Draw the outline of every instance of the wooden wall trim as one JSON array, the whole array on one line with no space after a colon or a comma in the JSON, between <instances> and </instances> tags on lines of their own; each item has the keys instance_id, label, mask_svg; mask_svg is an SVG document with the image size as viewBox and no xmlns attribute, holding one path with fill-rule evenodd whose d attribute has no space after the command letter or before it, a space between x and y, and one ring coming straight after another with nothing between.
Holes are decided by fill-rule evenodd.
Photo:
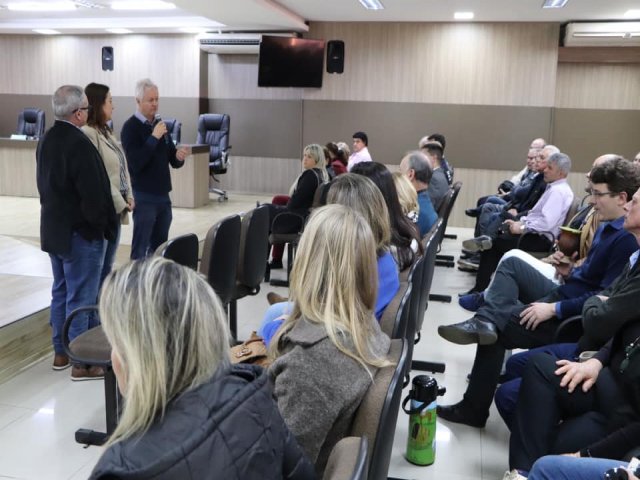
<instances>
[{"instance_id":1,"label":"wooden wall trim","mask_svg":"<svg viewBox=\"0 0 640 480\"><path fill-rule=\"evenodd\" d=\"M640 64L640 47L560 47L558 50L558 63L585 63L608 64Z\"/></svg>"}]
</instances>

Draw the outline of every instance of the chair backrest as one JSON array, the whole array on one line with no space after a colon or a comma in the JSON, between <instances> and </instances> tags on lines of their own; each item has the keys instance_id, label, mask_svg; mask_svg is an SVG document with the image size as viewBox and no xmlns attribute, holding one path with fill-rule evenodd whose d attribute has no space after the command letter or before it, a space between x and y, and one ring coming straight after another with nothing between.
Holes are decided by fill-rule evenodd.
<instances>
[{"instance_id":1,"label":"chair backrest","mask_svg":"<svg viewBox=\"0 0 640 480\"><path fill-rule=\"evenodd\" d=\"M196 143L201 144L206 144L210 146L210 163L221 162L225 161L225 154L229 147L230 116L226 114L218 114L208 113L200 115L198 122L198 130Z\"/></svg>"},{"instance_id":2,"label":"chair backrest","mask_svg":"<svg viewBox=\"0 0 640 480\"><path fill-rule=\"evenodd\" d=\"M20 135L25 135L29 137L39 138L44 134L45 126L45 113L43 110L36 108L26 108L21 112L19 113L18 118L17 133Z\"/></svg>"},{"instance_id":3,"label":"chair backrest","mask_svg":"<svg viewBox=\"0 0 640 480\"><path fill-rule=\"evenodd\" d=\"M207 233L204 243L202 257L199 271L205 276L225 307L231 301L236 283L236 276L239 253L241 222L239 215L232 215L221 220L212 226Z\"/></svg>"},{"instance_id":4,"label":"chair backrest","mask_svg":"<svg viewBox=\"0 0 640 480\"><path fill-rule=\"evenodd\" d=\"M442 230L441 235L438 239L438 246L442 243L446 229L449 217L454 206L460 190L462 185L462 181L457 181L452 185L451 189L451 193L446 196L444 201L438 214L443 219L444 223Z\"/></svg>"},{"instance_id":5,"label":"chair backrest","mask_svg":"<svg viewBox=\"0 0 640 480\"><path fill-rule=\"evenodd\" d=\"M179 120L172 118L164 118L163 120L167 128L167 130L175 144L180 143L181 139L181 128L182 124Z\"/></svg>"},{"instance_id":6,"label":"chair backrest","mask_svg":"<svg viewBox=\"0 0 640 480\"><path fill-rule=\"evenodd\" d=\"M356 413L350 436L366 436L369 440L368 456L369 480L386 480L388 471L402 392L403 379L406 367L407 357L407 345L403 339L393 339L391 345L388 356L394 365L378 369L371 384Z\"/></svg>"},{"instance_id":7,"label":"chair backrest","mask_svg":"<svg viewBox=\"0 0 640 480\"><path fill-rule=\"evenodd\" d=\"M332 450L326 467L323 476L323 480L366 480L368 472L367 465L367 458L368 442L366 437L345 437L336 444Z\"/></svg>"},{"instance_id":8,"label":"chair backrest","mask_svg":"<svg viewBox=\"0 0 640 480\"><path fill-rule=\"evenodd\" d=\"M190 233L173 238L164 243L157 248L155 254L171 260L179 264L196 270L198 266L199 243L197 235Z\"/></svg>"},{"instance_id":9,"label":"chair backrest","mask_svg":"<svg viewBox=\"0 0 640 480\"><path fill-rule=\"evenodd\" d=\"M380 320L380 326L383 332L391 338L403 338L405 333L406 323L409 319L410 305L411 285L405 280L401 279L399 288L396 294L384 310Z\"/></svg>"},{"instance_id":10,"label":"chair backrest","mask_svg":"<svg viewBox=\"0 0 640 480\"><path fill-rule=\"evenodd\" d=\"M269 251L268 245L269 229L269 206L264 204L246 213L242 218L239 253L239 258L237 270L237 283L253 289L258 289L265 275Z\"/></svg>"}]
</instances>

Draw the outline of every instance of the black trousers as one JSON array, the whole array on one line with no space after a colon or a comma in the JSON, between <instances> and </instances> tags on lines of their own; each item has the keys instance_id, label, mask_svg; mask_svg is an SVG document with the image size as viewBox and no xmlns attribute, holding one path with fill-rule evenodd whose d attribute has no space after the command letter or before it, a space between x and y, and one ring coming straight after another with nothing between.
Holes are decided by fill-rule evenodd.
<instances>
[{"instance_id":1,"label":"black trousers","mask_svg":"<svg viewBox=\"0 0 640 480\"><path fill-rule=\"evenodd\" d=\"M476 283L473 289L475 291L480 292L486 289L490 283L491 277L504 253L510 250L518 247L518 243L521 235L503 234L499 234L493 241L492 248L481 253L480 262L476 278ZM520 248L526 251L534 251L536 252L549 250L552 244L551 240L544 235L528 234L521 239Z\"/></svg>"},{"instance_id":2,"label":"black trousers","mask_svg":"<svg viewBox=\"0 0 640 480\"><path fill-rule=\"evenodd\" d=\"M554 372L557 368L555 357L545 353L541 353L531 357L526 367L512 425L509 453L510 468L529 471L536 460L545 455L555 453L573 453L596 442L614 430L635 419L631 409L627 404L623 393L608 368L602 369L595 384L585 394L579 385L571 395L566 388L560 387L561 376L557 376Z\"/></svg>"}]
</instances>

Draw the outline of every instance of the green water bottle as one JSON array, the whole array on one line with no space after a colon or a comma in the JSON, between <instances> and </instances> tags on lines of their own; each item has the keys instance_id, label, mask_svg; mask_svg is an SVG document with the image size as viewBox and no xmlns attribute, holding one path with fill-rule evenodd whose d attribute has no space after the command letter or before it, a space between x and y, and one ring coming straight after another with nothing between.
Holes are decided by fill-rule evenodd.
<instances>
[{"instance_id":1,"label":"green water bottle","mask_svg":"<svg viewBox=\"0 0 640 480\"><path fill-rule=\"evenodd\" d=\"M409 428L406 452L406 459L413 464L424 466L433 464L435 460L436 446L435 438L436 430L436 416L437 396L442 396L447 390L443 387L439 387L435 378L424 375L413 377L411 392L404 400L402 407L405 413L409 414ZM410 400L410 409L405 408Z\"/></svg>"}]
</instances>

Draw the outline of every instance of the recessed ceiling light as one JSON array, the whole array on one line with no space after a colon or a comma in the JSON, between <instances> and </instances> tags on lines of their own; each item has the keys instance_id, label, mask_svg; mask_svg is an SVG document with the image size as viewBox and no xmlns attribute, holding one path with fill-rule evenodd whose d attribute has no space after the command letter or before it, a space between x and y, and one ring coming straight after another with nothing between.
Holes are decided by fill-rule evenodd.
<instances>
[{"instance_id":1,"label":"recessed ceiling light","mask_svg":"<svg viewBox=\"0 0 640 480\"><path fill-rule=\"evenodd\" d=\"M379 10L384 9L384 7L382 3L378 0L359 0L359 1L366 9L373 10Z\"/></svg>"},{"instance_id":2,"label":"recessed ceiling light","mask_svg":"<svg viewBox=\"0 0 640 480\"><path fill-rule=\"evenodd\" d=\"M640 10L638 9L632 9L625 12L626 13L622 16L625 18L632 19L640 19Z\"/></svg>"},{"instance_id":3,"label":"recessed ceiling light","mask_svg":"<svg viewBox=\"0 0 640 480\"><path fill-rule=\"evenodd\" d=\"M76 8L75 4L69 1L59 1L57 2L34 2L12 3L7 4L7 9L14 11L66 11L75 10Z\"/></svg>"},{"instance_id":4,"label":"recessed ceiling light","mask_svg":"<svg viewBox=\"0 0 640 480\"><path fill-rule=\"evenodd\" d=\"M563 8L568 2L568 0L545 0L542 6L542 8Z\"/></svg>"},{"instance_id":5,"label":"recessed ceiling light","mask_svg":"<svg viewBox=\"0 0 640 480\"><path fill-rule=\"evenodd\" d=\"M49 35L53 35L60 34L61 32L51 29L34 29L33 31L40 34Z\"/></svg>"},{"instance_id":6,"label":"recessed ceiling light","mask_svg":"<svg viewBox=\"0 0 640 480\"><path fill-rule=\"evenodd\" d=\"M457 20L470 20L474 18L474 13L472 12L455 12L453 17Z\"/></svg>"},{"instance_id":7,"label":"recessed ceiling light","mask_svg":"<svg viewBox=\"0 0 640 480\"><path fill-rule=\"evenodd\" d=\"M175 4L158 0L129 0L127 1L116 1L111 3L111 8L115 10L168 10L176 8Z\"/></svg>"},{"instance_id":8,"label":"recessed ceiling light","mask_svg":"<svg viewBox=\"0 0 640 480\"><path fill-rule=\"evenodd\" d=\"M133 33L133 31L125 28L109 28L111 29L106 29L107 32L115 34L128 34Z\"/></svg>"}]
</instances>

